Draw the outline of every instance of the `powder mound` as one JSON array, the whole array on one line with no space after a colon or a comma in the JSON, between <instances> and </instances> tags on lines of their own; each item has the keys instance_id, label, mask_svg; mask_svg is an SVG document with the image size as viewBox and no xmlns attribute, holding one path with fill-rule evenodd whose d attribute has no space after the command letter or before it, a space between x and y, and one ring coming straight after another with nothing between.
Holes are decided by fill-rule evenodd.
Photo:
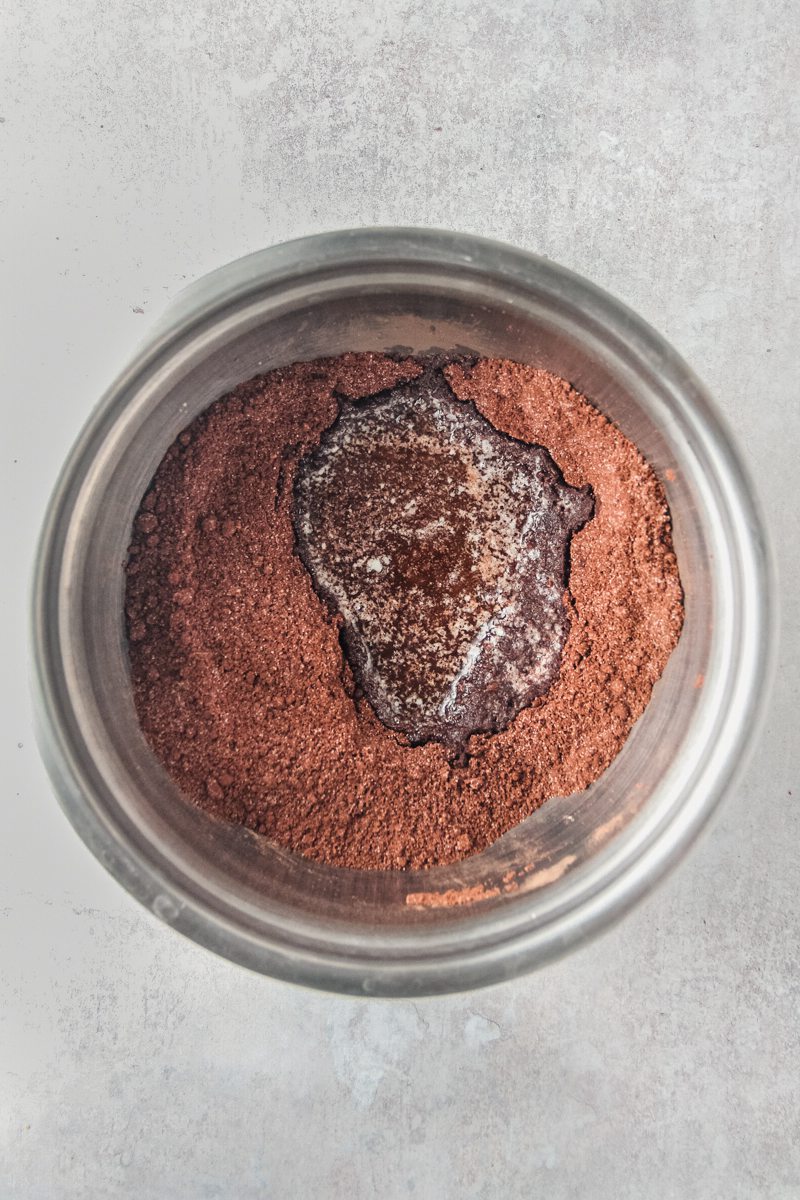
<instances>
[{"instance_id":1,"label":"powder mound","mask_svg":"<svg viewBox=\"0 0 800 1200\"><path fill-rule=\"evenodd\" d=\"M551 797L586 789L618 754L678 641L683 617L682 593L663 490L654 472L627 438L564 380L531 367L497 359L443 367L456 398L471 403L495 430L527 444L546 447L569 487L594 491L594 516L570 539L568 608L570 623L556 680L501 731L470 736L463 758L435 739L416 746L383 723L360 695L340 643L341 621L317 592L298 554L292 515L299 462L316 451L342 410L342 395L356 402L421 378L425 364L373 354L349 355L285 367L241 384L198 416L167 450L134 520L128 561L125 600L134 701L144 735L185 797L214 816L243 826L290 850L328 864L363 869L420 868L453 862L482 850Z\"/></svg>"},{"instance_id":2,"label":"powder mound","mask_svg":"<svg viewBox=\"0 0 800 1200\"><path fill-rule=\"evenodd\" d=\"M314 450L300 461L295 484L294 524L300 555L318 591L342 620L342 642L356 681L381 721L419 743L433 738L460 747L472 733L502 730L555 680L570 624L565 598L567 541L592 515L591 489L566 486L547 451L500 435L470 402L457 401L441 373L431 368L421 378L371 401L343 404L340 415Z\"/></svg>"}]
</instances>

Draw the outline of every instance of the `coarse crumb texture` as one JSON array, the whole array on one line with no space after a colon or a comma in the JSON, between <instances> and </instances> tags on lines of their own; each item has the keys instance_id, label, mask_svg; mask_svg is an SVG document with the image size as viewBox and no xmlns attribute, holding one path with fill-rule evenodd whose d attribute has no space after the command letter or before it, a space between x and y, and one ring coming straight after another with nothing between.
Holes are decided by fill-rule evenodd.
<instances>
[{"instance_id":1,"label":"coarse crumb texture","mask_svg":"<svg viewBox=\"0 0 800 1200\"><path fill-rule=\"evenodd\" d=\"M473 736L457 760L439 741L416 746L383 725L357 691L339 642L340 623L316 593L295 549L291 498L298 460L318 443L339 412L339 396L358 399L420 376L419 362L350 353L335 359L293 365L247 381L202 413L169 449L137 513L127 567L126 609L135 704L145 736L184 794L205 810L321 862L362 869L428 867L461 859L486 847L550 797L580 791L598 777L620 750L679 638L683 617L682 594L665 499L655 474L628 439L564 381L543 371L498 359L451 365L444 371L456 396L470 400L499 431L548 449L569 485L594 489L595 515L572 540L568 603L571 625L556 683L500 733Z\"/></svg>"}]
</instances>

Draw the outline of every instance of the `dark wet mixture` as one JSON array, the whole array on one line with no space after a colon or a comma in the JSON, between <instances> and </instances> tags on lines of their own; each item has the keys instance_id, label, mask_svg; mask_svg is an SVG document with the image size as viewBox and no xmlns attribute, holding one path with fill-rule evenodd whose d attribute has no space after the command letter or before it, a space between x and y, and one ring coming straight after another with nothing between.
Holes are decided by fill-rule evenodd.
<instances>
[{"instance_id":1,"label":"dark wet mixture","mask_svg":"<svg viewBox=\"0 0 800 1200\"><path fill-rule=\"evenodd\" d=\"M473 733L501 730L556 679L570 623L565 597L568 540L593 514L591 487L568 487L545 448L516 441L494 429L470 402L457 401L441 372L430 367L418 380L366 401L345 403L336 422L299 465L295 486L294 524L300 555L320 595L341 619L341 640L356 682L380 719L416 743L434 739L459 746Z\"/></svg>"}]
</instances>

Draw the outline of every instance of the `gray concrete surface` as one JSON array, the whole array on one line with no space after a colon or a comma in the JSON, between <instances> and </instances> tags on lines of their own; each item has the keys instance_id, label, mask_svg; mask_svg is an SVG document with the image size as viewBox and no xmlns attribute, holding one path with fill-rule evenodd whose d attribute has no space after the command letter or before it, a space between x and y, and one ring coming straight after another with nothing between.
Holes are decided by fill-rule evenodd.
<instances>
[{"instance_id":1,"label":"gray concrete surface","mask_svg":"<svg viewBox=\"0 0 800 1200\"><path fill-rule=\"evenodd\" d=\"M0 136L3 387L3 801L0 813L0 1194L3 1200L201 1200L275 1197L568 1198L799 1197L800 1189L798 650L797 466L800 405L798 394L798 7L794 0L669 3L648 0L452 1L293 0L146 0L116 5L93 0L2 0ZM363 223L437 224L500 237L559 259L623 297L675 343L710 386L737 431L779 541L785 611L779 669L759 749L711 832L672 878L620 926L592 946L535 976L481 994L410 1004L357 1002L301 992L248 974L187 943L137 907L99 867L61 817L32 741L23 632L31 548L55 473L91 404L183 282L253 248L307 232Z\"/></svg>"}]
</instances>

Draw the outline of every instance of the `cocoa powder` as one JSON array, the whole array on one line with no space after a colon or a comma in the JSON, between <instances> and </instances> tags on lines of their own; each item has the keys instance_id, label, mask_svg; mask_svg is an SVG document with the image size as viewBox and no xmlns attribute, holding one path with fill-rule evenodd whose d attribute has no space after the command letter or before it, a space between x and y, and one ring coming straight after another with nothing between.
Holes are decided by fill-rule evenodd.
<instances>
[{"instance_id":1,"label":"cocoa powder","mask_svg":"<svg viewBox=\"0 0 800 1200\"><path fill-rule=\"evenodd\" d=\"M297 465L336 420L343 398L358 399L420 377L422 365L368 353L286 367L246 382L201 414L169 449L136 515L127 568L126 607L134 699L144 735L183 793L198 806L308 857L339 866L368 869L435 866L479 852L552 796L586 788L613 760L643 710L679 636L683 618L682 594L664 494L654 473L630 441L561 378L499 359L449 365L444 371L455 396L468 401L500 432L547 449L570 487L593 489L595 515L572 539L566 603L571 622L556 681L500 733L474 734L458 757L438 741L411 746L404 735L383 725L357 688L340 643L341 621L318 595L296 551L292 504Z\"/></svg>"}]
</instances>

